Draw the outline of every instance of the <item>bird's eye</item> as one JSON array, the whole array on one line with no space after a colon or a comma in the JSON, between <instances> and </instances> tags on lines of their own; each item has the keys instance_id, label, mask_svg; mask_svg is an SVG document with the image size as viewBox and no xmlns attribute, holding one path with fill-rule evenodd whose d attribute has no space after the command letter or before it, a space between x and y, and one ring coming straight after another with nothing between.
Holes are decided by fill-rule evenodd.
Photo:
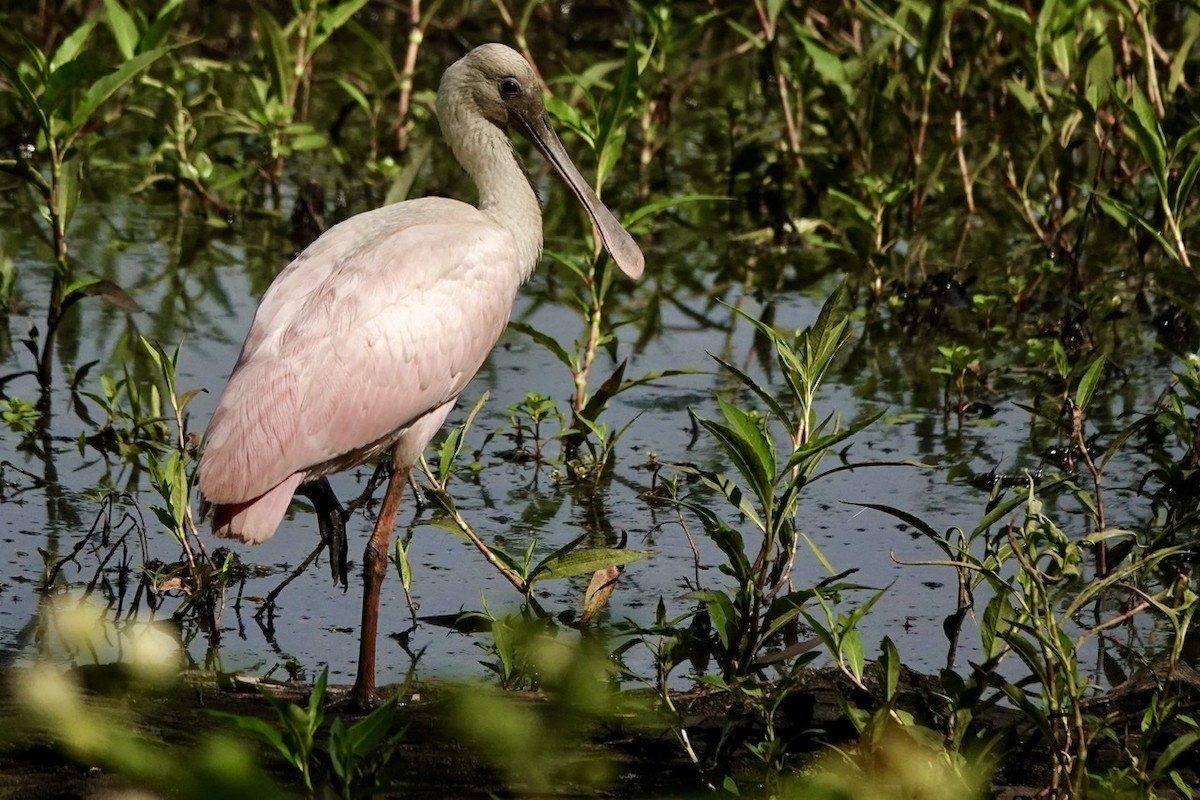
<instances>
[{"instance_id":1,"label":"bird's eye","mask_svg":"<svg viewBox=\"0 0 1200 800\"><path fill-rule=\"evenodd\" d=\"M503 78L500 83L500 91L503 96L508 97L517 97L521 92L521 87L519 82L513 78Z\"/></svg>"}]
</instances>

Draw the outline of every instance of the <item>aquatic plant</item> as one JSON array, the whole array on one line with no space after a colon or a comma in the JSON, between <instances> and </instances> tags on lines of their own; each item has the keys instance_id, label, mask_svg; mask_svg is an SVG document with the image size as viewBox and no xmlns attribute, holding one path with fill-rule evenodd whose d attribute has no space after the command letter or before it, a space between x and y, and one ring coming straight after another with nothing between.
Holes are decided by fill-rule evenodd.
<instances>
[{"instance_id":1,"label":"aquatic plant","mask_svg":"<svg viewBox=\"0 0 1200 800\"><path fill-rule=\"evenodd\" d=\"M241 8L166 3L155 12L112 0L58 7L52 16L9 8L0 35L0 169L8 181L0 195L1 509L45 523L39 541L10 548L29 570L0 587L19 606L27 582L53 601L71 587L97 598L109 623L169 617L179 626L179 650L240 627L242 604L258 603L265 643L301 616L279 591L324 553L325 539L295 565L246 565L196 538L191 475L197 444L186 422L196 364L226 350L235 313L310 236L347 214L420 191L466 195L435 151L429 86L466 41L509 39L552 76L550 113L595 153L593 177L648 249L651 279L630 293L611 284L606 258L561 244L580 221L547 193L548 257L513 330L520 357L554 366L533 386L496 371L493 398L431 450L420 493L431 500L392 555L415 605L425 579L414 546L428 523L497 542L497 563L517 586L463 594L490 681L563 693L636 680L652 686L683 756L715 794L852 792L857 779L908 787L937 777L964 795L1007 775L1011 738L987 721L1008 705L1046 771L1025 776L1049 793L1148 796L1193 792L1195 725L1179 676L1195 632L1200 316L1194 244L1200 152L1195 91L1200 14L1185 4L1126 2L801 3L784 0L548 4L539 0L406 4L300 2ZM867 447L896 448L945 468L911 472L957 504L949 515L856 491L853 500L891 515L948 577L945 594L921 594L945 613L946 657L914 713L907 666L934 663L893 630L877 645L868 636L893 617L880 587L863 588L797 525L797 512ZM63 707L36 706L40 721L68 753L188 795L220 760L149 752L128 737L73 738L72 729L122 731L118 720L85 711L76 688L47 684ZM314 791L357 792L397 753L392 728L345 724L296 741ZM509 750L478 748L516 794L561 776L516 751L555 752L535 733L545 716L492 693L462 716L509 712ZM835 670L844 727L796 733L791 716L813 666ZM717 737L700 734L677 689L710 688L733 705ZM29 603L28 646L51 654L59 605ZM631 567L583 635L573 629L629 557L650 550L680 552ZM570 711L601 726L606 718L566 702L548 714L555 736L572 745ZM829 774L799 776L813 747L827 747ZM255 764L228 756L248 795L259 785ZM346 510L369 512L382 463ZM896 559L929 562L902 538ZM603 510L618 507L630 548ZM714 376L704 372L704 348L719 354ZM1136 685L1135 714L1117 702ZM843 283L814 325L809 317Z\"/></svg>"}]
</instances>

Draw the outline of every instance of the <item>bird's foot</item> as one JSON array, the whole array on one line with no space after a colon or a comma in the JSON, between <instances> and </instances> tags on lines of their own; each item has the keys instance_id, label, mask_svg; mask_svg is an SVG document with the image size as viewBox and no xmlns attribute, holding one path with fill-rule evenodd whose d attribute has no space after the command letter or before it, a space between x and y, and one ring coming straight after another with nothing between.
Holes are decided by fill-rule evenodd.
<instances>
[{"instance_id":1,"label":"bird's foot","mask_svg":"<svg viewBox=\"0 0 1200 800\"><path fill-rule=\"evenodd\" d=\"M348 549L346 529L347 513L334 493L327 479L323 478L301 485L299 492L313 503L323 544L328 548L330 559L330 568L335 586L341 584L345 590L348 586Z\"/></svg>"}]
</instances>

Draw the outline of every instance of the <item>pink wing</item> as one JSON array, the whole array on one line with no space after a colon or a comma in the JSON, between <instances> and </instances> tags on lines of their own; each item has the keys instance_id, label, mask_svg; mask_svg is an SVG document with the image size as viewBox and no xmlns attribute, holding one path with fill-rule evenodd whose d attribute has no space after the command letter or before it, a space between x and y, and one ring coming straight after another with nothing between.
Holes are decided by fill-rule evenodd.
<instances>
[{"instance_id":1,"label":"pink wing","mask_svg":"<svg viewBox=\"0 0 1200 800\"><path fill-rule=\"evenodd\" d=\"M509 233L470 205L431 197L360 214L326 232L279 275L262 300L238 361L208 428L198 484L206 501L219 506L263 501L261 528L274 518L270 531L235 531L245 538L264 539L273 533L299 480L360 464L390 445L426 415L452 403L482 365L505 326L522 276L515 245ZM424 424L413 438L432 436L437 427ZM427 442L413 442L409 449L417 455Z\"/></svg>"}]
</instances>

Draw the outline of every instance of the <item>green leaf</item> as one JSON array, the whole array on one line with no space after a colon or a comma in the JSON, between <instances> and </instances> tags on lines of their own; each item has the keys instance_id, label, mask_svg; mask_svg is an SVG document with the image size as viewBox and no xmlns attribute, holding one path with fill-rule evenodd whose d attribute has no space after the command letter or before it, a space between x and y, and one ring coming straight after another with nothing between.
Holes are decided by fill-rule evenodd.
<instances>
[{"instance_id":1,"label":"green leaf","mask_svg":"<svg viewBox=\"0 0 1200 800\"><path fill-rule=\"evenodd\" d=\"M1162 234L1158 229L1153 226L1129 205L1100 193L1096 193L1096 198L1101 208L1107 215L1126 228L1139 227L1154 238L1161 247L1175 259L1179 261L1179 255L1175 248Z\"/></svg>"},{"instance_id":2,"label":"green leaf","mask_svg":"<svg viewBox=\"0 0 1200 800\"><path fill-rule=\"evenodd\" d=\"M626 388L626 384L623 383L624 373L627 364L627 360L622 360L616 367L611 375L603 381L599 387L591 394L583 408L578 411L577 418L586 424L597 420L607 406L608 401Z\"/></svg>"},{"instance_id":3,"label":"green leaf","mask_svg":"<svg viewBox=\"0 0 1200 800\"><path fill-rule=\"evenodd\" d=\"M901 666L901 658L898 649L890 637L884 636L881 642L881 658L876 662L876 666L879 671L879 683L885 690L885 699L890 700L895 697L898 686Z\"/></svg>"},{"instance_id":4,"label":"green leaf","mask_svg":"<svg viewBox=\"0 0 1200 800\"><path fill-rule=\"evenodd\" d=\"M365 6L368 0L346 0L346 1L330 9L322 14L319 20L315 34L311 38L306 49L306 55L310 56L335 32L344 25L360 10Z\"/></svg>"},{"instance_id":5,"label":"green leaf","mask_svg":"<svg viewBox=\"0 0 1200 800\"><path fill-rule=\"evenodd\" d=\"M1114 57L1112 46L1104 39L1101 44L1088 60L1087 67L1084 77L1084 97L1093 116L1095 115L1111 95L1113 77Z\"/></svg>"},{"instance_id":6,"label":"green leaf","mask_svg":"<svg viewBox=\"0 0 1200 800\"><path fill-rule=\"evenodd\" d=\"M811 601L816 593L814 589L793 591L775 598L770 605L764 618L765 623L761 639L765 640L781 629L801 613L802 609Z\"/></svg>"},{"instance_id":7,"label":"green leaf","mask_svg":"<svg viewBox=\"0 0 1200 800\"><path fill-rule=\"evenodd\" d=\"M68 62L76 60L84 50L87 43L98 22L97 17L85 21L66 36L48 63L43 66L48 73L53 73Z\"/></svg>"},{"instance_id":8,"label":"green leaf","mask_svg":"<svg viewBox=\"0 0 1200 800\"><path fill-rule=\"evenodd\" d=\"M1086 409L1098 382L1103 373L1106 361L1105 356L1101 355L1095 359L1081 379L1076 392L1075 402L1081 409Z\"/></svg>"},{"instance_id":9,"label":"green leaf","mask_svg":"<svg viewBox=\"0 0 1200 800\"><path fill-rule=\"evenodd\" d=\"M1172 211L1177 215L1182 214L1190 197L1197 175L1200 171L1200 152L1198 152L1188 164L1177 185L1172 204ZM1200 134L1200 125L1192 131Z\"/></svg>"},{"instance_id":10,"label":"green leaf","mask_svg":"<svg viewBox=\"0 0 1200 800\"><path fill-rule=\"evenodd\" d=\"M1133 129L1134 138L1140 152L1150 169L1161 190L1165 192L1167 185L1167 153L1164 135L1154 111L1139 83L1135 80L1132 84L1132 96L1121 103L1126 113L1124 119L1127 126Z\"/></svg>"},{"instance_id":11,"label":"green leaf","mask_svg":"<svg viewBox=\"0 0 1200 800\"><path fill-rule=\"evenodd\" d=\"M563 579L591 573L612 566L623 566L655 555L655 551L643 551L604 547L578 549L541 561L531 573L530 579L536 576L546 579Z\"/></svg>"},{"instance_id":12,"label":"green leaf","mask_svg":"<svg viewBox=\"0 0 1200 800\"><path fill-rule=\"evenodd\" d=\"M860 632L855 626L841 633L838 654L849 666L851 674L856 678L861 680L864 671L865 663L864 649Z\"/></svg>"},{"instance_id":13,"label":"green leaf","mask_svg":"<svg viewBox=\"0 0 1200 800\"><path fill-rule=\"evenodd\" d=\"M335 81L339 87L343 89L356 105L367 114L371 114L371 105L369 100L359 87L350 81L340 77L336 77Z\"/></svg>"},{"instance_id":14,"label":"green leaf","mask_svg":"<svg viewBox=\"0 0 1200 800\"><path fill-rule=\"evenodd\" d=\"M223 721L235 728L249 734L255 738L273 748L283 756L287 761L295 766L300 767L297 755L286 742L281 732L265 720L251 716L213 710L205 709L203 711L209 716Z\"/></svg>"},{"instance_id":15,"label":"green leaf","mask_svg":"<svg viewBox=\"0 0 1200 800\"><path fill-rule=\"evenodd\" d=\"M178 45L158 48L142 53L127 61L114 71L96 81L85 93L77 106L71 118L69 136L73 136L87 123L98 108L116 92L126 85L160 58Z\"/></svg>"},{"instance_id":16,"label":"green leaf","mask_svg":"<svg viewBox=\"0 0 1200 800\"><path fill-rule=\"evenodd\" d=\"M41 99L41 105L53 121L68 119L70 106L77 92L83 87L88 86L113 71L109 68L85 56L62 65L48 75ZM56 129L52 135L61 136L61 131Z\"/></svg>"},{"instance_id":17,"label":"green leaf","mask_svg":"<svg viewBox=\"0 0 1200 800\"><path fill-rule=\"evenodd\" d=\"M181 540L179 533L179 528L176 520L168 509L155 504L150 504L148 507L152 512L165 530Z\"/></svg>"},{"instance_id":18,"label":"green leaf","mask_svg":"<svg viewBox=\"0 0 1200 800\"><path fill-rule=\"evenodd\" d=\"M349 777L353 755L351 746L346 740L347 729L341 717L337 717L330 726L328 752L331 769L336 776L344 781Z\"/></svg>"},{"instance_id":19,"label":"green leaf","mask_svg":"<svg viewBox=\"0 0 1200 800\"><path fill-rule=\"evenodd\" d=\"M45 109L32 89L25 81L18 70L11 66L6 59L0 58L0 73L10 85L17 87L17 92L28 112L37 118L39 128L46 136L50 135L51 126Z\"/></svg>"},{"instance_id":20,"label":"green leaf","mask_svg":"<svg viewBox=\"0 0 1200 800\"><path fill-rule=\"evenodd\" d=\"M705 605L714 629L726 650L739 638L740 616L737 611L735 604L726 592L715 590L701 590L685 593L684 598L701 602Z\"/></svg>"},{"instance_id":21,"label":"green leaf","mask_svg":"<svg viewBox=\"0 0 1200 800\"><path fill-rule=\"evenodd\" d=\"M160 47L165 38L184 9L184 0L165 0L159 7L158 12L153 21L141 35L138 45L138 52L143 52Z\"/></svg>"},{"instance_id":22,"label":"green leaf","mask_svg":"<svg viewBox=\"0 0 1200 800\"><path fill-rule=\"evenodd\" d=\"M785 410L776 397L776 393L773 388L760 386L754 379L737 367L730 363L711 353L707 354L716 361L728 372L734 375L762 401L770 411L773 417L784 424L790 436L795 436L795 426L790 414Z\"/></svg>"},{"instance_id":23,"label":"green leaf","mask_svg":"<svg viewBox=\"0 0 1200 800\"><path fill-rule=\"evenodd\" d=\"M705 419L690 411L694 419L714 436L761 504L768 505L773 494L777 467L774 446L759 426L742 410L718 397L718 404L728 425Z\"/></svg>"},{"instance_id":24,"label":"green leaf","mask_svg":"<svg viewBox=\"0 0 1200 800\"><path fill-rule=\"evenodd\" d=\"M1193 731L1182 735L1165 747L1154 762L1154 774L1162 775L1185 753L1195 753L1194 749L1200 741L1200 731Z\"/></svg>"},{"instance_id":25,"label":"green leaf","mask_svg":"<svg viewBox=\"0 0 1200 800\"><path fill-rule=\"evenodd\" d=\"M319 729L324 717L324 706L328 676L328 667L325 667L314 683L313 687L309 694L307 719L309 732L314 733Z\"/></svg>"},{"instance_id":26,"label":"green leaf","mask_svg":"<svg viewBox=\"0 0 1200 800\"><path fill-rule=\"evenodd\" d=\"M725 556L735 579L741 584L748 584L753 578L750 562L745 550L744 540L740 533L708 508L692 502L681 501L680 505L691 510L700 519L705 532L721 550Z\"/></svg>"},{"instance_id":27,"label":"green leaf","mask_svg":"<svg viewBox=\"0 0 1200 800\"><path fill-rule=\"evenodd\" d=\"M929 539L936 542L943 539L942 535L922 519L911 513L888 505L871 503L860 503L848 501L841 501L845 504L863 508L869 508L895 517L901 520Z\"/></svg>"},{"instance_id":28,"label":"green leaf","mask_svg":"<svg viewBox=\"0 0 1200 800\"><path fill-rule=\"evenodd\" d=\"M612 90L608 93L606 109L600 121L595 148L598 152L596 187L598 193L620 157L626 135L627 123L634 111L639 91L639 72L638 47L632 35L626 45L626 54L622 69Z\"/></svg>"},{"instance_id":29,"label":"green leaf","mask_svg":"<svg viewBox=\"0 0 1200 800\"><path fill-rule=\"evenodd\" d=\"M64 229L69 226L78 202L81 192L80 179L83 166L83 159L73 159L61 165L57 190L54 196L55 204L55 214L59 218ZM65 265L56 264L56 269L61 270Z\"/></svg>"},{"instance_id":30,"label":"green leaf","mask_svg":"<svg viewBox=\"0 0 1200 800\"><path fill-rule=\"evenodd\" d=\"M270 80L271 96L280 101L286 100L290 93L291 77L293 73L292 55L283 31L273 16L259 4L252 5L258 31L262 40L263 54Z\"/></svg>"},{"instance_id":31,"label":"green leaf","mask_svg":"<svg viewBox=\"0 0 1200 800\"><path fill-rule=\"evenodd\" d=\"M735 198L722 195L690 194L663 198L646 204L625 215L622 221L626 228L634 226L642 220L668 209L696 203L734 202Z\"/></svg>"},{"instance_id":32,"label":"green leaf","mask_svg":"<svg viewBox=\"0 0 1200 800\"><path fill-rule=\"evenodd\" d=\"M442 488L446 485L453 473L455 463L460 454L466 434L489 398L491 390L485 390L467 416L463 423L450 431L437 449L438 455L437 479Z\"/></svg>"},{"instance_id":33,"label":"green leaf","mask_svg":"<svg viewBox=\"0 0 1200 800\"><path fill-rule=\"evenodd\" d=\"M326 149L329 145L329 139L325 134L307 130L294 134L290 141L289 145L291 152L304 152L321 149Z\"/></svg>"},{"instance_id":34,"label":"green leaf","mask_svg":"<svg viewBox=\"0 0 1200 800\"><path fill-rule=\"evenodd\" d=\"M805 444L795 450L784 467L783 472L788 473L795 467L801 467L801 474L810 474L822 456L827 453L837 444L853 436L871 425L887 413L887 408L858 420L847 427L827 435L813 437ZM816 430L820 430L824 426L817 426Z\"/></svg>"},{"instance_id":35,"label":"green leaf","mask_svg":"<svg viewBox=\"0 0 1200 800\"><path fill-rule=\"evenodd\" d=\"M134 19L122 6L118 0L104 0L109 26L121 55L127 60L133 58L136 53L139 36L137 25Z\"/></svg>"},{"instance_id":36,"label":"green leaf","mask_svg":"<svg viewBox=\"0 0 1200 800\"><path fill-rule=\"evenodd\" d=\"M553 95L547 95L544 99L545 108L554 120L556 129L560 130L565 129L573 131L591 147L595 148L595 132L580 115L575 108Z\"/></svg>"},{"instance_id":37,"label":"green leaf","mask_svg":"<svg viewBox=\"0 0 1200 800\"><path fill-rule=\"evenodd\" d=\"M567 352L556 337L541 331L526 323L518 321L510 321L509 328L525 334L548 350L564 365L570 369L574 370L576 365L573 356Z\"/></svg>"},{"instance_id":38,"label":"green leaf","mask_svg":"<svg viewBox=\"0 0 1200 800\"><path fill-rule=\"evenodd\" d=\"M749 498L738 484L723 474L705 470L689 465L677 465L677 469L682 473L698 475L706 486L716 491L753 524L761 530L763 525L760 515Z\"/></svg>"},{"instance_id":39,"label":"green leaf","mask_svg":"<svg viewBox=\"0 0 1200 800\"><path fill-rule=\"evenodd\" d=\"M853 81L852 70L848 68L848 64L826 46L824 42L802 26L797 26L797 32L800 43L811 62L813 71L826 82L836 87L848 104L854 104L857 94ZM853 72L858 72L857 65Z\"/></svg>"},{"instance_id":40,"label":"green leaf","mask_svg":"<svg viewBox=\"0 0 1200 800\"><path fill-rule=\"evenodd\" d=\"M392 560L397 569L404 589L407 592L411 590L413 577L411 565L408 555L408 549L406 544L402 537L397 537L394 546Z\"/></svg>"},{"instance_id":41,"label":"green leaf","mask_svg":"<svg viewBox=\"0 0 1200 800\"><path fill-rule=\"evenodd\" d=\"M996 659L1004 652L1007 632L1015 612L1005 596L999 595L988 602L981 619L980 628L981 643L985 657L989 659Z\"/></svg>"},{"instance_id":42,"label":"green leaf","mask_svg":"<svg viewBox=\"0 0 1200 800\"><path fill-rule=\"evenodd\" d=\"M767 0L767 15L771 26L775 26L779 15L787 0Z\"/></svg>"},{"instance_id":43,"label":"green leaf","mask_svg":"<svg viewBox=\"0 0 1200 800\"><path fill-rule=\"evenodd\" d=\"M1002 0L987 0L985 4L988 12L995 17L1003 24L1023 36L1030 36L1034 31L1034 26L1028 14L1022 6Z\"/></svg>"},{"instance_id":44,"label":"green leaf","mask_svg":"<svg viewBox=\"0 0 1200 800\"><path fill-rule=\"evenodd\" d=\"M395 695L385 703L377 708L370 714L347 729L344 738L345 745L349 752L359 758L366 756L381 742L393 723L398 705L399 695Z\"/></svg>"}]
</instances>

